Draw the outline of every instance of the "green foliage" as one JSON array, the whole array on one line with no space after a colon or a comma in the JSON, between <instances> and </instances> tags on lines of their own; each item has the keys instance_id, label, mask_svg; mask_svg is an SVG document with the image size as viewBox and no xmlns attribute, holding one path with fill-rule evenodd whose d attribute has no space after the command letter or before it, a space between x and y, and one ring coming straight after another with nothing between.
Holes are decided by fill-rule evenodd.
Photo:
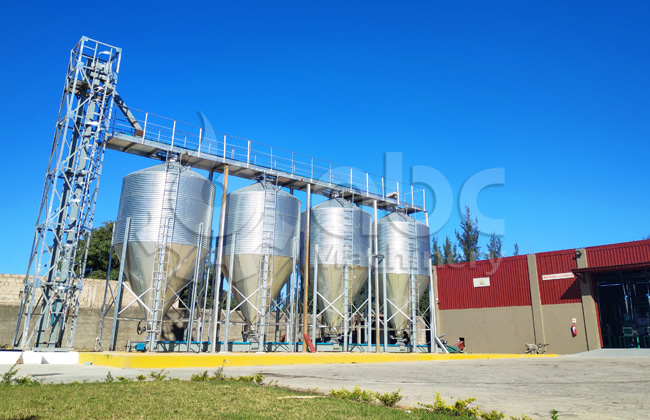
<instances>
[{"instance_id":1,"label":"green foliage","mask_svg":"<svg viewBox=\"0 0 650 420\"><path fill-rule=\"evenodd\" d=\"M3 374L0 381L0 385L40 385L42 382L42 380L32 378L30 375L22 376L18 375L19 370L15 363L8 371Z\"/></svg>"},{"instance_id":2,"label":"green foliage","mask_svg":"<svg viewBox=\"0 0 650 420\"><path fill-rule=\"evenodd\" d=\"M158 372L154 371L151 371L149 375L154 381L163 381L167 378L168 374L166 371L165 373L163 368L162 370Z\"/></svg>"},{"instance_id":3,"label":"green foliage","mask_svg":"<svg viewBox=\"0 0 650 420\"><path fill-rule=\"evenodd\" d=\"M260 373L253 375L242 376L242 375L236 377L235 380L238 381L246 383L255 383L259 385L263 384L264 377L262 373L260 371Z\"/></svg>"},{"instance_id":4,"label":"green foliage","mask_svg":"<svg viewBox=\"0 0 650 420\"><path fill-rule=\"evenodd\" d=\"M514 249L513 256L518 256L519 254L519 247L518 243L515 243L514 245Z\"/></svg>"},{"instance_id":5,"label":"green foliage","mask_svg":"<svg viewBox=\"0 0 650 420\"><path fill-rule=\"evenodd\" d=\"M558 420L559 418L559 412L557 410L553 409L550 412L552 420Z\"/></svg>"},{"instance_id":6,"label":"green foliage","mask_svg":"<svg viewBox=\"0 0 650 420\"><path fill-rule=\"evenodd\" d=\"M532 418L523 414L522 413L521 417L510 416L510 420L532 420Z\"/></svg>"},{"instance_id":7,"label":"green foliage","mask_svg":"<svg viewBox=\"0 0 650 420\"><path fill-rule=\"evenodd\" d=\"M461 220L460 232L455 231L458 244L462 252L462 262L476 261L480 255L480 248L478 244L479 237L478 220L477 218L472 219L469 208L466 204L462 222Z\"/></svg>"},{"instance_id":8,"label":"green foliage","mask_svg":"<svg viewBox=\"0 0 650 420\"><path fill-rule=\"evenodd\" d=\"M219 369L212 374L214 375L209 375L207 370L199 374L193 374L190 380L196 382L224 381L226 379L223 373L223 367L219 365ZM256 380L255 376L252 380ZM263 381L263 375L262 378Z\"/></svg>"},{"instance_id":9,"label":"green foliage","mask_svg":"<svg viewBox=\"0 0 650 420\"><path fill-rule=\"evenodd\" d=\"M495 411L497 410L493 410L489 412L481 412L480 415L482 419L487 420L501 420L505 419L505 414L501 412Z\"/></svg>"},{"instance_id":10,"label":"green foliage","mask_svg":"<svg viewBox=\"0 0 650 420\"><path fill-rule=\"evenodd\" d=\"M391 393L383 393L385 394L376 393L374 394L375 398L379 401L385 406L390 407L394 407L399 401L403 399L403 397L401 394L401 389L399 389Z\"/></svg>"},{"instance_id":11,"label":"green foliage","mask_svg":"<svg viewBox=\"0 0 650 420\"><path fill-rule=\"evenodd\" d=\"M110 383L111 383L115 381L115 379L112 375L110 371L109 371L105 379L105 382Z\"/></svg>"},{"instance_id":12,"label":"green foliage","mask_svg":"<svg viewBox=\"0 0 650 420\"><path fill-rule=\"evenodd\" d=\"M473 398L468 398L463 400L459 399L452 405L447 405L445 401L440 396L439 392L436 392L436 396L434 404L428 404L418 403L420 407L430 412L438 414L447 414L462 417L476 418L479 416L480 412L478 407L474 408L468 406L477 399Z\"/></svg>"},{"instance_id":13,"label":"green foliage","mask_svg":"<svg viewBox=\"0 0 650 420\"><path fill-rule=\"evenodd\" d=\"M432 236L432 248L431 252L432 264L437 266L443 264L443 259L444 257L442 251L439 246L438 241L436 236Z\"/></svg>"},{"instance_id":14,"label":"green foliage","mask_svg":"<svg viewBox=\"0 0 650 420\"><path fill-rule=\"evenodd\" d=\"M445 242L443 246L443 255L442 264L453 264L459 261L457 250L457 246L451 242L450 238L448 236L445 238Z\"/></svg>"},{"instance_id":15,"label":"green foliage","mask_svg":"<svg viewBox=\"0 0 650 420\"><path fill-rule=\"evenodd\" d=\"M126 377L122 376L119 376L115 378L121 383L125 383L133 381L132 380Z\"/></svg>"},{"instance_id":16,"label":"green foliage","mask_svg":"<svg viewBox=\"0 0 650 420\"><path fill-rule=\"evenodd\" d=\"M90 242L88 246L88 252L84 276L87 278L106 279L108 268L109 253L111 248L111 242L114 222L109 221L103 222L100 227L92 229L91 233L82 237L78 250L76 258L77 265L81 263L88 237L90 235ZM119 272L119 261L115 252L113 252L111 264L111 280L117 280Z\"/></svg>"},{"instance_id":17,"label":"green foliage","mask_svg":"<svg viewBox=\"0 0 650 420\"><path fill-rule=\"evenodd\" d=\"M146 376L145 376L141 374L140 374L136 376L136 379L139 381L144 381L146 380Z\"/></svg>"},{"instance_id":18,"label":"green foliage","mask_svg":"<svg viewBox=\"0 0 650 420\"><path fill-rule=\"evenodd\" d=\"M494 233L490 237L487 246L487 251L486 255L487 259L495 259L500 258L503 256L501 251L502 247L502 239Z\"/></svg>"},{"instance_id":19,"label":"green foliage","mask_svg":"<svg viewBox=\"0 0 650 420\"><path fill-rule=\"evenodd\" d=\"M344 400L362 402L369 403L374 401L374 393L370 391L364 390L355 385L354 391L350 391L344 388L341 388L341 391L332 389L329 394L331 397Z\"/></svg>"}]
</instances>

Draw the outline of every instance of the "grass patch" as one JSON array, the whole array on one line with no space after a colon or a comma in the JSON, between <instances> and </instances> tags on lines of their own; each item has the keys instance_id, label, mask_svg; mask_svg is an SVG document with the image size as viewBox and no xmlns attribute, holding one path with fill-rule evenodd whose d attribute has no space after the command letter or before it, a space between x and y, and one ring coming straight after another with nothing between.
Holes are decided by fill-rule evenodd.
<instances>
[{"instance_id":1,"label":"grass patch","mask_svg":"<svg viewBox=\"0 0 650 420\"><path fill-rule=\"evenodd\" d=\"M345 399L327 398L304 399L282 398L287 396L310 395L278 387L257 386L254 379L251 383L238 380L216 380L172 381L153 378L147 381L133 381L123 382L116 379L110 382L59 384L44 384L36 387L10 385L0 386L0 419L68 419L73 418L96 419L177 419L181 418L204 419L266 419L273 418L322 420L324 416L330 419L364 419L368 418L387 419L456 419L460 417L417 410L404 411L373 404L363 404Z\"/></svg>"}]
</instances>

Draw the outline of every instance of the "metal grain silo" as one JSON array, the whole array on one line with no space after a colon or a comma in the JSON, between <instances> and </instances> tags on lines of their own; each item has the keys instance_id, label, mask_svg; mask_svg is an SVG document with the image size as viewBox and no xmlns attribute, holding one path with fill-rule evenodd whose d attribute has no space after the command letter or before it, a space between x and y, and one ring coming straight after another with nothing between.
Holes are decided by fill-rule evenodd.
<instances>
[{"instance_id":1,"label":"metal grain silo","mask_svg":"<svg viewBox=\"0 0 650 420\"><path fill-rule=\"evenodd\" d=\"M310 290L314 291L315 266L318 261L317 283L318 301L318 312L322 314L322 321L329 329L329 337L335 337L345 332L345 328L342 324L344 311L347 306L343 296L345 292L346 266L348 275L348 303L354 302L368 276L368 267L371 242L371 232L372 220L371 215L342 198L333 198L311 208L309 266ZM305 265L303 239L301 253L301 270L304 274ZM306 229L306 212L302 212L303 236ZM318 245L318 256L316 251Z\"/></svg>"},{"instance_id":2,"label":"metal grain silo","mask_svg":"<svg viewBox=\"0 0 650 420\"><path fill-rule=\"evenodd\" d=\"M429 227L402 212L394 212L378 220L378 252L385 257L379 265L380 278L386 277L386 297L388 301L385 311L391 327L395 329L395 337L400 341L404 332L409 326L409 318L414 318L417 314L417 305L422 295L429 285L430 273L430 266ZM380 286L380 299L384 301L382 287Z\"/></svg>"},{"instance_id":3,"label":"metal grain silo","mask_svg":"<svg viewBox=\"0 0 650 420\"><path fill-rule=\"evenodd\" d=\"M292 272L292 266L300 228L300 214L301 204L299 199L266 181L261 181L228 194L226 203L224 256L222 261L222 269L226 278L232 283L234 295L247 325L248 332L254 337L257 323L268 312L271 301L277 298L280 291L289 279ZM234 250L233 273L229 273L230 257ZM263 324L258 332L263 335Z\"/></svg>"},{"instance_id":4,"label":"metal grain silo","mask_svg":"<svg viewBox=\"0 0 650 420\"><path fill-rule=\"evenodd\" d=\"M155 305L154 276L164 281L160 288L165 293L159 295L159 299L164 299L160 319L176 300L174 293L182 289L193 279L200 236L199 264L206 256L209 248L215 193L215 186L202 176L175 162L169 162L129 174L123 180L119 209L113 239L117 255L121 255L127 218L131 217L125 265L125 275L134 292L139 298L139 303L148 319Z\"/></svg>"}]
</instances>

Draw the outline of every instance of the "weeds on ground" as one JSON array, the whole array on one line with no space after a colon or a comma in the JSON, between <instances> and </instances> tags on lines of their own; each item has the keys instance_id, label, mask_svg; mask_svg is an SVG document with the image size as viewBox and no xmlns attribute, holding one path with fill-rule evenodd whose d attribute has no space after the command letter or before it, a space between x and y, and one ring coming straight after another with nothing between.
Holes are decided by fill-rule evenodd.
<instances>
[{"instance_id":1,"label":"weeds on ground","mask_svg":"<svg viewBox=\"0 0 650 420\"><path fill-rule=\"evenodd\" d=\"M0 380L0 385L39 385L44 381L37 379L33 378L29 375L21 376L18 375L19 370L15 363L8 371L3 374Z\"/></svg>"},{"instance_id":2,"label":"weeds on ground","mask_svg":"<svg viewBox=\"0 0 650 420\"><path fill-rule=\"evenodd\" d=\"M375 398L385 406L390 407L394 407L398 402L402 400L403 396L401 394L401 388L391 393L386 393L382 394L378 393L378 392L374 394Z\"/></svg>"},{"instance_id":3,"label":"weeds on ground","mask_svg":"<svg viewBox=\"0 0 650 420\"><path fill-rule=\"evenodd\" d=\"M259 385L263 384L264 377L262 373L260 371L260 373L253 375L242 376L242 375L236 377L234 380L246 383L253 383L253 382Z\"/></svg>"},{"instance_id":4,"label":"weeds on ground","mask_svg":"<svg viewBox=\"0 0 650 420\"><path fill-rule=\"evenodd\" d=\"M385 393L383 394L366 390L363 390L357 386L355 386L354 390L350 391L344 388L340 390L331 389L329 395L334 398L352 401L368 403L372 403L376 400L385 406L390 407L394 407L403 397L401 394L401 389L391 393Z\"/></svg>"},{"instance_id":5,"label":"weeds on ground","mask_svg":"<svg viewBox=\"0 0 650 420\"><path fill-rule=\"evenodd\" d=\"M153 380L159 382L159 381L163 381L167 378L168 374L168 373L163 369L158 372L154 371L151 371L149 375Z\"/></svg>"},{"instance_id":6,"label":"weeds on ground","mask_svg":"<svg viewBox=\"0 0 650 420\"><path fill-rule=\"evenodd\" d=\"M139 381L144 381L146 380L146 376L145 376L141 374L140 374L136 376L136 379Z\"/></svg>"},{"instance_id":7,"label":"weeds on ground","mask_svg":"<svg viewBox=\"0 0 650 420\"><path fill-rule=\"evenodd\" d=\"M506 414L495 410L487 412L481 411L479 407L469 407L470 404L476 400L475 398L459 399L452 405L448 405L440 396L439 392L436 392L436 396L434 404L428 404L418 403L420 409L428 412L475 419L492 420L502 420L506 419ZM524 414L521 417L509 416L509 420L533 420Z\"/></svg>"},{"instance_id":8,"label":"weeds on ground","mask_svg":"<svg viewBox=\"0 0 650 420\"><path fill-rule=\"evenodd\" d=\"M199 374L193 374L190 379L191 381L198 382L221 381L227 380L223 374L222 371L216 370L213 375L209 375L207 370Z\"/></svg>"},{"instance_id":9,"label":"weeds on ground","mask_svg":"<svg viewBox=\"0 0 650 420\"><path fill-rule=\"evenodd\" d=\"M558 420L559 418L558 414L560 413L557 410L553 409L550 411L551 419L554 420Z\"/></svg>"}]
</instances>

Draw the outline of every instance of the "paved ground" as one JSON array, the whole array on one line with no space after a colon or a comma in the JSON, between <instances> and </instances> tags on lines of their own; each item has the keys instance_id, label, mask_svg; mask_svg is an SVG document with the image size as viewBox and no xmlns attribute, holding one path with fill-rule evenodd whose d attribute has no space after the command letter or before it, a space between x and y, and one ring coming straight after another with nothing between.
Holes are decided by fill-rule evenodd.
<instances>
[{"instance_id":1,"label":"paved ground","mask_svg":"<svg viewBox=\"0 0 650 420\"><path fill-rule=\"evenodd\" d=\"M333 388L344 387L350 389L357 385L364 389L382 392L396 391L400 387L404 396L403 405L414 406L419 402L433 402L436 390L449 402L456 398L474 397L483 410L496 409L510 415L525 415L548 419L550 409L558 409L561 419L645 419L650 417L650 350L601 350L578 355L553 358L473 360L369 364L306 365L254 367L226 367L225 374L232 376L264 372L265 382L277 380L279 384L298 389L317 389L326 392ZM77 365L22 365L19 372L42 378L49 382L62 382L103 380L110 370L114 376L134 377L140 374L147 374L152 370L122 369ZM206 369L193 368L189 369L169 369L171 377L187 378ZM10 366L0 364L0 372L6 371Z\"/></svg>"}]
</instances>

